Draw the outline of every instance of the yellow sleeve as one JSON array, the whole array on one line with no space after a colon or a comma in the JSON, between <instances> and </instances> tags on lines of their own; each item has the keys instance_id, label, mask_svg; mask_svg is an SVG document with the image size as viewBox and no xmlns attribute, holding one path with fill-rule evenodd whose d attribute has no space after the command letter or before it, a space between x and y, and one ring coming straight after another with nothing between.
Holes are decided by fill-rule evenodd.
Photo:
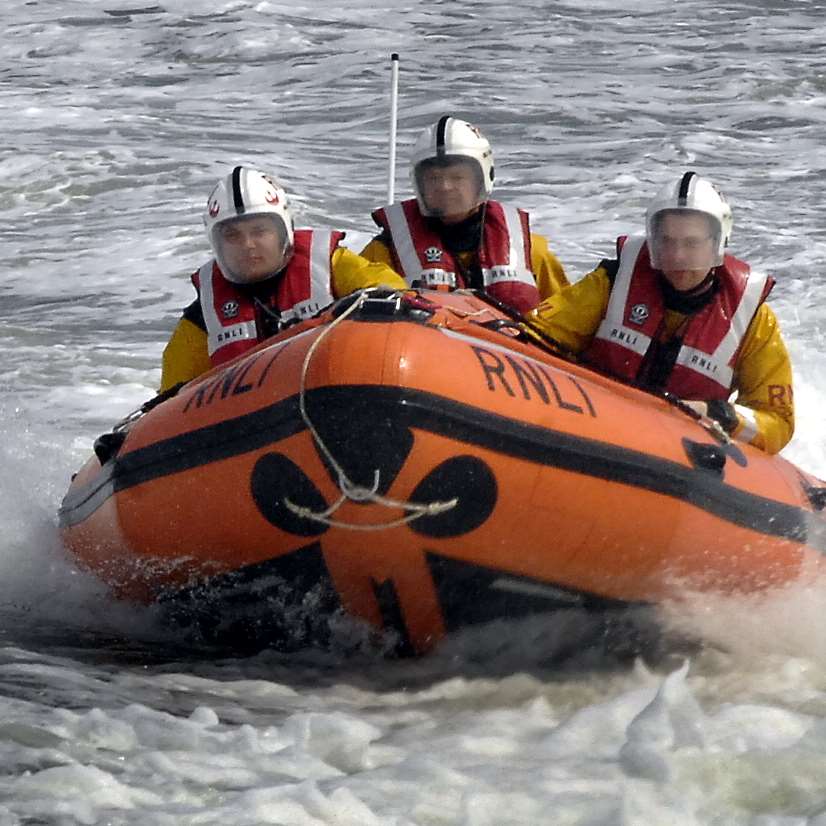
<instances>
[{"instance_id":1,"label":"yellow sleeve","mask_svg":"<svg viewBox=\"0 0 826 826\"><path fill-rule=\"evenodd\" d=\"M531 269L534 274L541 301L549 298L560 291L563 287L567 286L569 282L562 265L554 253L550 250L547 239L542 235L531 233Z\"/></svg>"},{"instance_id":2,"label":"yellow sleeve","mask_svg":"<svg viewBox=\"0 0 826 826\"><path fill-rule=\"evenodd\" d=\"M344 247L339 247L334 250L332 257L332 283L333 293L336 298L342 297L356 290L382 285L396 289L408 289L405 281L392 269L384 263L371 261Z\"/></svg>"},{"instance_id":3,"label":"yellow sleeve","mask_svg":"<svg viewBox=\"0 0 826 826\"><path fill-rule=\"evenodd\" d=\"M794 413L792 370L790 359L775 314L765 302L760 307L746 332L735 366L734 387L736 391L735 408L739 421L734 436L772 454L777 453L787 444L793 435L795 422Z\"/></svg>"},{"instance_id":4,"label":"yellow sleeve","mask_svg":"<svg viewBox=\"0 0 826 826\"><path fill-rule=\"evenodd\" d=\"M394 269L395 266L390 248L381 240L379 236L375 236L359 254L364 258L371 262L380 263Z\"/></svg>"},{"instance_id":5,"label":"yellow sleeve","mask_svg":"<svg viewBox=\"0 0 826 826\"><path fill-rule=\"evenodd\" d=\"M206 332L186 318L181 318L163 352L162 360L161 393L180 382L188 382L210 369L211 365L208 353Z\"/></svg>"},{"instance_id":6,"label":"yellow sleeve","mask_svg":"<svg viewBox=\"0 0 826 826\"><path fill-rule=\"evenodd\" d=\"M599 267L573 284L568 284L555 294L541 302L538 307L526 314L526 321L571 352L580 353L588 347L607 309L610 290L610 283L607 271L603 267Z\"/></svg>"}]
</instances>

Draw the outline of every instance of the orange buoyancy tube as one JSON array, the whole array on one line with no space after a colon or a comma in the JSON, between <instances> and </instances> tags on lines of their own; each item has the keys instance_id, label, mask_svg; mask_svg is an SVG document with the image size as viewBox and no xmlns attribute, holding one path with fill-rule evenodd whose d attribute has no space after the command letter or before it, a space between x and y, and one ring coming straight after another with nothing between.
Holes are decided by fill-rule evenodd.
<instances>
[{"instance_id":1,"label":"orange buoyancy tube","mask_svg":"<svg viewBox=\"0 0 826 826\"><path fill-rule=\"evenodd\" d=\"M411 651L424 652L449 632L486 619L569 607L655 603L675 597L683 588L746 593L789 583L820 566L825 523L806 490L818 485L785 460L742 445L721 444L667 402L567 362L494 328L509 321L499 310L473 295L423 292L395 313L365 305L343 319L340 306L277 336L236 360L210 372L133 423L119 452L102 468L93 458L72 483L60 513L63 537L74 555L128 597L146 599L234 574L323 584L350 616L401 632Z\"/></svg>"}]
</instances>

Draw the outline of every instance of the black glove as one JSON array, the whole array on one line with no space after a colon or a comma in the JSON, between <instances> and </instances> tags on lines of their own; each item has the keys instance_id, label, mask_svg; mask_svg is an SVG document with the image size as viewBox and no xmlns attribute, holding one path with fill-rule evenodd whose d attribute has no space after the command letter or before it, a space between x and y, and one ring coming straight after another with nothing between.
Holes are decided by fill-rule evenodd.
<instances>
[{"instance_id":1,"label":"black glove","mask_svg":"<svg viewBox=\"0 0 826 826\"><path fill-rule=\"evenodd\" d=\"M727 401L721 400L713 400L707 403L708 416L715 419L730 436L738 426L739 420L737 414L733 405Z\"/></svg>"}]
</instances>

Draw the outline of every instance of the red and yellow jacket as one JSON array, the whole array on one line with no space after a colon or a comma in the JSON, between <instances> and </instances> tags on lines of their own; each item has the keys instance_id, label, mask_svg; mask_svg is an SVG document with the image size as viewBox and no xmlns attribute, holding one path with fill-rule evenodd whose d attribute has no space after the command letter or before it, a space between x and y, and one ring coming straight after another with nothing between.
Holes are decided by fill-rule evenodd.
<instances>
[{"instance_id":1,"label":"red and yellow jacket","mask_svg":"<svg viewBox=\"0 0 826 826\"><path fill-rule=\"evenodd\" d=\"M370 262L348 249L337 245L343 236L339 233L314 233L310 230L295 230L295 251L287 268L276 276L248 287L240 287L226 280L213 259L192 276L199 296L184 312L163 352L162 364L161 393L181 382L188 382L215 366L246 351L273 333L271 318L287 319L309 315L320 309L324 300L332 301L357 290L382 285L397 289L406 289L406 283L390 267ZM312 247L314 234L316 242L325 244L324 256L317 252L313 261ZM205 307L201 303L207 295L209 304Z\"/></svg>"},{"instance_id":2,"label":"red and yellow jacket","mask_svg":"<svg viewBox=\"0 0 826 826\"><path fill-rule=\"evenodd\" d=\"M555 293L568 283L563 267L548 247L547 238L530 232L528 213L490 200L470 231L473 236L473 249L451 249L450 228L433 219L422 217L416 199L410 200L374 211L373 218L384 231L366 246L361 254L369 260L384 263L392 267L412 285L417 279L430 284L483 288L494 297L524 312L533 307L538 301Z\"/></svg>"},{"instance_id":3,"label":"red and yellow jacket","mask_svg":"<svg viewBox=\"0 0 826 826\"><path fill-rule=\"evenodd\" d=\"M732 357L727 361L730 371L728 390L736 395L733 411L737 417L730 430L733 436L771 453L776 453L788 443L794 431L794 411L791 362L774 313L764 300L768 285L757 283L755 287L760 294L753 307L754 312L745 321ZM629 367L628 372L616 367L622 361L608 357L609 349L594 345L595 336L606 318L620 262L603 262L597 269L544 302L525 317L530 323L572 352L584 354L596 368L651 389L667 389L682 397L706 400L723 398L725 392L712 392L714 383L679 381L670 380L674 371L658 377L664 382L654 386ZM695 315L663 307L656 321L656 331L650 341L670 350L676 360ZM737 290L745 290L745 284L730 283L719 289L715 302L717 308L737 295ZM724 339L723 330L710 331L704 347ZM694 345L704 345L703 333L695 326L692 333ZM643 261L635 271L634 278L645 278ZM642 360L630 359L639 368L646 354L641 352ZM693 381L694 372L682 371ZM697 391L700 386L705 387L702 396ZM646 304L646 312L653 312Z\"/></svg>"}]
</instances>

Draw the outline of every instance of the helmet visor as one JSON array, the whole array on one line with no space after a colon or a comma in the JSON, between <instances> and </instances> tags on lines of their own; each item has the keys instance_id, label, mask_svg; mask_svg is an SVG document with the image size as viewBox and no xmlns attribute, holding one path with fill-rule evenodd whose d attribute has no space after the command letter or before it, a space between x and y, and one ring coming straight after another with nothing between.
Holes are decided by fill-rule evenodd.
<instances>
[{"instance_id":1,"label":"helmet visor","mask_svg":"<svg viewBox=\"0 0 826 826\"><path fill-rule=\"evenodd\" d=\"M283 219L279 215L265 213L236 217L216 224L211 231L211 241L216 260L227 279L235 283L254 283L272 277L285 267L292 254L288 231Z\"/></svg>"},{"instance_id":2,"label":"helmet visor","mask_svg":"<svg viewBox=\"0 0 826 826\"><path fill-rule=\"evenodd\" d=\"M446 155L442 157L425 159L414 167L414 179L419 202L422 213L428 216L443 218L462 218L470 214L487 199L481 166L476 160L460 155Z\"/></svg>"},{"instance_id":3,"label":"helmet visor","mask_svg":"<svg viewBox=\"0 0 826 826\"><path fill-rule=\"evenodd\" d=\"M652 266L663 271L672 270L709 270L721 263L718 259L718 251L721 230L719 224L714 217L701 211L689 210L667 209L653 214L648 229L648 239Z\"/></svg>"}]
</instances>

